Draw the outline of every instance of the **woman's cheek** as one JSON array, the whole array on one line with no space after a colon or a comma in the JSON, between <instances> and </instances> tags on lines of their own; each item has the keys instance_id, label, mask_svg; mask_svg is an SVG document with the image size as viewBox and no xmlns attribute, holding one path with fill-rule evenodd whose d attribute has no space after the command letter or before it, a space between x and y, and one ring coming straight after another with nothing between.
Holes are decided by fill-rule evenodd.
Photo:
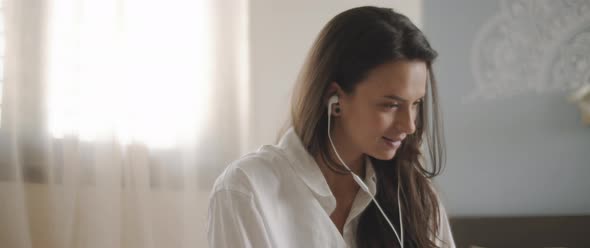
<instances>
[{"instance_id":1,"label":"woman's cheek","mask_svg":"<svg viewBox=\"0 0 590 248\"><path fill-rule=\"evenodd\" d=\"M373 120L375 131L382 131L388 129L392 121L392 117L390 114L381 112L376 115L375 116L374 120Z\"/></svg>"}]
</instances>

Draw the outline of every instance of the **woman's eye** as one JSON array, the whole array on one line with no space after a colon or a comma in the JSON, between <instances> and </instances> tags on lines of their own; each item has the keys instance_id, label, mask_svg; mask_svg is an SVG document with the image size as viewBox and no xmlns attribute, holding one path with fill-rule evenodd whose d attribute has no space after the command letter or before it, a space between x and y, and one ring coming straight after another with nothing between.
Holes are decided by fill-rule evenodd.
<instances>
[{"instance_id":1,"label":"woman's eye","mask_svg":"<svg viewBox=\"0 0 590 248\"><path fill-rule=\"evenodd\" d=\"M387 108L395 108L399 107L399 104L385 104L384 106Z\"/></svg>"}]
</instances>

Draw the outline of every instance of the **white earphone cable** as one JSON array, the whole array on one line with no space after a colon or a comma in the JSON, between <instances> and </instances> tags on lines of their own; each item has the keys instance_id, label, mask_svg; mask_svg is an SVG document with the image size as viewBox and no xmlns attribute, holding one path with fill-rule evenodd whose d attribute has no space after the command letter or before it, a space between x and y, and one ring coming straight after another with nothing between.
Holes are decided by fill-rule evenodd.
<instances>
[{"instance_id":1,"label":"white earphone cable","mask_svg":"<svg viewBox=\"0 0 590 248\"><path fill-rule=\"evenodd\" d=\"M404 245L403 226L401 215L400 193L400 185L398 180L397 198L398 204L398 211L399 217L401 238L391 222L383 210L369 190L369 189L359 176L352 172L352 170L348 167L340 156L336 149L331 137L330 126L331 128L331 110L332 100L328 105L328 137L333 150L339 160L342 164L352 175L354 180L365 192L369 194L372 200L378 208L381 213L392 229L393 230L400 245L403 248Z\"/></svg>"}]
</instances>

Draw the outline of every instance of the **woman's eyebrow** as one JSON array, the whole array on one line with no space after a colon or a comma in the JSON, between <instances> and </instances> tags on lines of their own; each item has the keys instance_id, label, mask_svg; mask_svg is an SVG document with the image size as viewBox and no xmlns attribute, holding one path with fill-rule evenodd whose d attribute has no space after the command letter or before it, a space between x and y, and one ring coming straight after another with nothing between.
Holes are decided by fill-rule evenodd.
<instances>
[{"instance_id":1,"label":"woman's eyebrow","mask_svg":"<svg viewBox=\"0 0 590 248\"><path fill-rule=\"evenodd\" d=\"M403 98L396 95L387 95L383 97L388 98L390 99L399 101L403 102L407 102L407 100Z\"/></svg>"},{"instance_id":2,"label":"woman's eyebrow","mask_svg":"<svg viewBox=\"0 0 590 248\"><path fill-rule=\"evenodd\" d=\"M385 95L387 96L383 96L386 98L398 101L404 102L408 102L409 101L399 96L395 95ZM420 101L424 99L424 96L421 97L416 100L416 101Z\"/></svg>"}]
</instances>

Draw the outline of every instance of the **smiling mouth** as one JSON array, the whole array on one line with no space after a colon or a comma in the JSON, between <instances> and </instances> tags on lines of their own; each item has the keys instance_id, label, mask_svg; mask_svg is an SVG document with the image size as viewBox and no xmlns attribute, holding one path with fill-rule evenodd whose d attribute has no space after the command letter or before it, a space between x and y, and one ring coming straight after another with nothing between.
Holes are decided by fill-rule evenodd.
<instances>
[{"instance_id":1,"label":"smiling mouth","mask_svg":"<svg viewBox=\"0 0 590 248\"><path fill-rule=\"evenodd\" d=\"M384 136L382 137L386 144L388 144L388 145L396 148L400 146L401 145L401 141L403 140L400 139L396 140L388 138Z\"/></svg>"}]
</instances>

